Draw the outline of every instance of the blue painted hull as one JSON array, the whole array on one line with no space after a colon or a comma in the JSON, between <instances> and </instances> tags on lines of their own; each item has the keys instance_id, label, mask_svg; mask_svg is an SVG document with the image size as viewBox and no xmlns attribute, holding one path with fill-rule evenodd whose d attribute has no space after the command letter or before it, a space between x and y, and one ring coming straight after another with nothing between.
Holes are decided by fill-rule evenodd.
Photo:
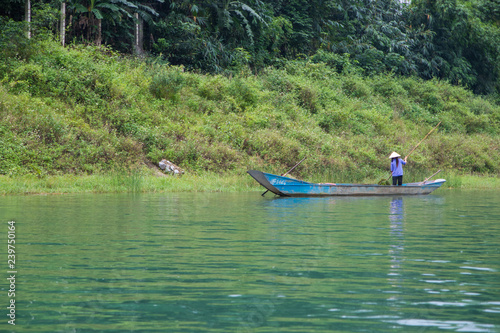
<instances>
[{"instance_id":1,"label":"blue painted hull","mask_svg":"<svg viewBox=\"0 0 500 333\"><path fill-rule=\"evenodd\" d=\"M281 196L368 196L391 195L423 195L428 194L439 188L446 180L440 179L423 183L408 183L401 186L388 186L373 184L342 184L320 183L312 183L267 173L255 170L251 170L247 172L258 182L269 191Z\"/></svg>"}]
</instances>

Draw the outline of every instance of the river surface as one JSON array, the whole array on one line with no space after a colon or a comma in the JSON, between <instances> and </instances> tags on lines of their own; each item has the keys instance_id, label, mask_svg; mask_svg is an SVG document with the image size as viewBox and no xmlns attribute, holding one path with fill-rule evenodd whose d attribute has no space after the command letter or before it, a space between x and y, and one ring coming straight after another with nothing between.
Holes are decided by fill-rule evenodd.
<instances>
[{"instance_id":1,"label":"river surface","mask_svg":"<svg viewBox=\"0 0 500 333\"><path fill-rule=\"evenodd\" d=\"M0 197L0 248L4 251L2 265L0 332L9 332L280 332L500 332L500 192L464 191L440 189L434 195L410 197L311 198L274 198L271 194L261 198L260 192L231 194L219 193L196 193L29 196ZM7 255L8 221L15 221L15 296L9 295ZM15 326L8 324L11 299L15 301Z\"/></svg>"}]
</instances>

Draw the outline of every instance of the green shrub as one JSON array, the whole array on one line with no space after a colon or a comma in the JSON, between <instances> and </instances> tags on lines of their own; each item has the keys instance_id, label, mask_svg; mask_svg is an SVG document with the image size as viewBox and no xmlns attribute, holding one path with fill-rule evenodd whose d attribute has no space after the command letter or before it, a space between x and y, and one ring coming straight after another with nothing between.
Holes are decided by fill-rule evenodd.
<instances>
[{"instance_id":1,"label":"green shrub","mask_svg":"<svg viewBox=\"0 0 500 333\"><path fill-rule=\"evenodd\" d=\"M265 89L272 91L276 91L282 94L290 93L294 88L294 86L287 74L286 70L280 70L268 68L267 70L263 71L262 76L263 74L263 84Z\"/></svg>"},{"instance_id":2,"label":"green shrub","mask_svg":"<svg viewBox=\"0 0 500 333\"><path fill-rule=\"evenodd\" d=\"M350 58L350 54L346 54L340 55L332 52L328 52L320 49L311 58L312 62L318 63L322 62L327 64L330 68L334 69L338 73L353 74L357 72L359 73L362 70L358 67L354 66Z\"/></svg>"},{"instance_id":3,"label":"green shrub","mask_svg":"<svg viewBox=\"0 0 500 333\"><path fill-rule=\"evenodd\" d=\"M167 69L159 68L159 72L154 75L151 81L150 86L150 91L153 96L157 98L170 99L176 99L177 95L185 84L185 80L182 68L178 67L171 67Z\"/></svg>"},{"instance_id":4,"label":"green shrub","mask_svg":"<svg viewBox=\"0 0 500 333\"><path fill-rule=\"evenodd\" d=\"M344 110L340 109L329 109L325 110L319 114L319 120L318 124L325 132L329 133L333 133L335 129L341 130L340 129L348 127L347 124L349 115Z\"/></svg>"},{"instance_id":5,"label":"green shrub","mask_svg":"<svg viewBox=\"0 0 500 333\"><path fill-rule=\"evenodd\" d=\"M202 97L208 99L208 100L219 101L224 99L225 91L228 84L228 79L220 75L214 75L216 76L206 78L200 85L198 89L198 94Z\"/></svg>"},{"instance_id":6,"label":"green shrub","mask_svg":"<svg viewBox=\"0 0 500 333\"><path fill-rule=\"evenodd\" d=\"M269 164L275 164L278 166L294 165L300 159L301 147L300 143L296 140L282 136L278 130L260 130L252 134L248 143L254 153L258 155Z\"/></svg>"},{"instance_id":7,"label":"green shrub","mask_svg":"<svg viewBox=\"0 0 500 333\"><path fill-rule=\"evenodd\" d=\"M245 111L246 109L255 105L258 99L258 95L260 88L255 80L250 77L241 77L239 76L232 79L227 86L225 90L226 94L227 94L226 99L232 100L233 97L235 102L236 103L232 103L236 106L231 109L236 110L234 109Z\"/></svg>"},{"instance_id":8,"label":"green shrub","mask_svg":"<svg viewBox=\"0 0 500 333\"><path fill-rule=\"evenodd\" d=\"M343 81L342 87L346 95L351 96L357 98L363 98L371 95L372 93L371 89L361 77L354 77L356 76L347 78Z\"/></svg>"},{"instance_id":9,"label":"green shrub","mask_svg":"<svg viewBox=\"0 0 500 333\"><path fill-rule=\"evenodd\" d=\"M37 64L31 63L27 63L14 69L11 75L11 80L10 87L11 87L10 91L17 94L25 92L35 95L38 95L46 84L46 81L42 66Z\"/></svg>"},{"instance_id":10,"label":"green shrub","mask_svg":"<svg viewBox=\"0 0 500 333\"><path fill-rule=\"evenodd\" d=\"M15 59L28 59L37 52L36 43L34 40L27 38L27 32L28 26L26 21L16 22L10 19L0 16L0 57L4 62L10 58Z\"/></svg>"},{"instance_id":11,"label":"green shrub","mask_svg":"<svg viewBox=\"0 0 500 333\"><path fill-rule=\"evenodd\" d=\"M309 111L313 114L317 113L319 109L317 92L316 91L312 86L308 86L304 85L305 86L298 86L298 93L299 105L303 107Z\"/></svg>"},{"instance_id":12,"label":"green shrub","mask_svg":"<svg viewBox=\"0 0 500 333\"><path fill-rule=\"evenodd\" d=\"M395 97L405 97L407 92L400 84L398 80L396 80L394 76L384 75L378 75L371 78L370 79L374 92L381 95L386 98Z\"/></svg>"}]
</instances>

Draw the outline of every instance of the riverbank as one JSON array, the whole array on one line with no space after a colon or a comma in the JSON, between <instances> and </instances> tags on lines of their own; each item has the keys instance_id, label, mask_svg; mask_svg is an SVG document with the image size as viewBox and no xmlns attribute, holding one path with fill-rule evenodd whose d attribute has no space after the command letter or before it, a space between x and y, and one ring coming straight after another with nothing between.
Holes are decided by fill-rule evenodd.
<instances>
[{"instance_id":1,"label":"riverbank","mask_svg":"<svg viewBox=\"0 0 500 333\"><path fill-rule=\"evenodd\" d=\"M15 58L0 59L0 137L0 173L3 177L0 194L42 193L196 191L245 191L258 188L244 172L250 168L281 174L306 157L293 176L312 182L375 183L388 176L389 155L394 150L404 156L412 153L405 168L405 182L421 181L441 168L440 178L448 178L452 188L475 187L497 188L498 182L444 174L447 169L459 175L500 175L500 152L497 145L500 132L500 106L493 97L475 96L472 92L445 82L381 75L370 77L338 72L327 64L308 61L290 61L277 68L270 67L258 73L247 71L229 76L187 72L184 68L155 63L152 59L129 59L96 47L63 48L53 41L41 41L32 45L33 55L24 60ZM187 172L181 179L155 179L161 159L167 159ZM426 136L439 122L439 126L431 135ZM143 171L145 164L153 169Z\"/></svg>"},{"instance_id":2,"label":"riverbank","mask_svg":"<svg viewBox=\"0 0 500 333\"><path fill-rule=\"evenodd\" d=\"M146 191L184 187L184 182L175 186L156 181L149 185L135 185L137 178L117 182L115 176L86 177L81 175L108 175L123 169L138 169L145 163L156 166L163 158L173 162L191 175L209 173L224 175L240 174L243 179L247 169L259 169L281 174L307 156L303 164L294 171L296 177L313 181L326 181L324 175L329 169L336 173L330 179L341 182L379 181L387 171L389 154L394 150L405 156L439 123L439 127L412 153L405 171L412 175L418 172L421 181L439 169L465 174L500 175L500 153L497 148L500 131L500 107L493 98L475 96L472 92L445 82L382 75L370 77L338 72L326 64L307 61L290 61L278 68L268 68L256 74L247 71L231 76L214 75L190 72L178 67L108 54L105 49L94 47L63 48L51 40L33 44L33 56L23 61L16 58L0 59L0 130L0 174L10 177L21 177L19 190L16 182L8 192L21 193L32 191L30 183L40 184L40 191L53 186L72 192L74 186L59 186L51 183L65 183L75 175L85 180L81 191L128 191L130 186ZM208 190L220 188L209 180ZM198 190L198 185L193 183L188 190ZM53 175L66 175L61 180Z\"/></svg>"},{"instance_id":3,"label":"riverbank","mask_svg":"<svg viewBox=\"0 0 500 333\"><path fill-rule=\"evenodd\" d=\"M37 195L87 193L150 193L173 192L239 192L260 191L264 190L251 177L245 174L234 174L220 175L211 173L197 174L186 174L181 177L173 176L161 176L142 173L113 173L115 174L77 176L73 175L48 176L40 178L33 176L0 176L0 195ZM435 178L443 178L448 180L441 189L467 189L500 190L500 181L498 177L463 175L458 175L451 173L443 173ZM376 183L375 179L367 179L362 183ZM409 176L407 181L413 181Z\"/></svg>"},{"instance_id":4,"label":"riverbank","mask_svg":"<svg viewBox=\"0 0 500 333\"><path fill-rule=\"evenodd\" d=\"M48 176L41 178L33 176L18 176L12 177L0 176L0 195L60 194L83 193L144 193L167 192L235 192L254 191L259 189L258 185L253 183L250 177L231 175L222 176L214 174L205 174L199 175L187 174L180 177L174 176L167 176L161 177L149 174L137 173L98 174L81 176L69 175Z\"/></svg>"}]
</instances>

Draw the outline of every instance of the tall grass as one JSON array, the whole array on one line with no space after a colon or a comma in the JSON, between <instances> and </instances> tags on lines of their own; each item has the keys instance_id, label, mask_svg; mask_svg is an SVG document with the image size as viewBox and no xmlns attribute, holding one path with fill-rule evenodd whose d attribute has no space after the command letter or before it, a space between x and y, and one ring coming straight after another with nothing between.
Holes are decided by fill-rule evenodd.
<instances>
[{"instance_id":1,"label":"tall grass","mask_svg":"<svg viewBox=\"0 0 500 333\"><path fill-rule=\"evenodd\" d=\"M0 195L53 194L84 193L135 193L176 192L239 192L260 190L259 185L249 176L232 174L223 176L214 173L186 174L181 177L173 176L158 177L147 173L135 173L128 175L121 173L114 173L110 174L100 174L76 176L70 175L47 176L42 178L34 177L28 175L20 176L0 176Z\"/></svg>"},{"instance_id":2,"label":"tall grass","mask_svg":"<svg viewBox=\"0 0 500 333\"><path fill-rule=\"evenodd\" d=\"M460 175L455 172L451 171L450 172L446 172L439 178L444 178L448 181L445 184L446 187L460 189L472 189L495 190L500 190L500 178L495 175Z\"/></svg>"}]
</instances>

